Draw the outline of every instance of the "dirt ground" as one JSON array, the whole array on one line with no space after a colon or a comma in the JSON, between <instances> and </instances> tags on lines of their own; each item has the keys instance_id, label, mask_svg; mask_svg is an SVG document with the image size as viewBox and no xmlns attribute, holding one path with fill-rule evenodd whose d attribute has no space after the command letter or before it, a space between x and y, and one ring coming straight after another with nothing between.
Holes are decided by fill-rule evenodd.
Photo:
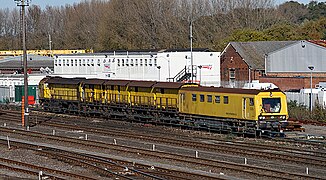
<instances>
[{"instance_id":1,"label":"dirt ground","mask_svg":"<svg viewBox=\"0 0 326 180\"><path fill-rule=\"evenodd\" d=\"M321 126L309 125L305 125L303 126L305 129L305 133L308 134L323 136L325 136L326 138L326 126Z\"/></svg>"}]
</instances>

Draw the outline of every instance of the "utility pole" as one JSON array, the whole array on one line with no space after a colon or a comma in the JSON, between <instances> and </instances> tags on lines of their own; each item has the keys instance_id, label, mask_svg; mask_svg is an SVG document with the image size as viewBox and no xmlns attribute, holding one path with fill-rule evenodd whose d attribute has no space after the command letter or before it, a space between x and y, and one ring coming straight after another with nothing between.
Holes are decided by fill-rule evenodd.
<instances>
[{"instance_id":1,"label":"utility pole","mask_svg":"<svg viewBox=\"0 0 326 180\"><path fill-rule=\"evenodd\" d=\"M190 3L190 13L189 22L190 20L189 27L189 33L190 37L189 35L190 41L190 51L191 55L190 53L191 65L191 83L194 83L194 73L193 64L194 66L193 61L193 0L191 0Z\"/></svg>"},{"instance_id":2,"label":"utility pole","mask_svg":"<svg viewBox=\"0 0 326 180\"><path fill-rule=\"evenodd\" d=\"M19 6L21 9L21 19L20 23L21 27L21 37L23 53L23 60L24 78L24 109L22 121L22 126L25 126L27 129L29 125L28 119L29 117L28 100L28 85L27 66L27 59L26 40L26 31L25 12L25 7L30 5L29 4L30 0L14 0L18 7Z\"/></svg>"},{"instance_id":3,"label":"utility pole","mask_svg":"<svg viewBox=\"0 0 326 180\"><path fill-rule=\"evenodd\" d=\"M52 44L51 35L50 34L48 35L49 41L49 48L51 56L52 57L53 56L52 51Z\"/></svg>"}]
</instances>

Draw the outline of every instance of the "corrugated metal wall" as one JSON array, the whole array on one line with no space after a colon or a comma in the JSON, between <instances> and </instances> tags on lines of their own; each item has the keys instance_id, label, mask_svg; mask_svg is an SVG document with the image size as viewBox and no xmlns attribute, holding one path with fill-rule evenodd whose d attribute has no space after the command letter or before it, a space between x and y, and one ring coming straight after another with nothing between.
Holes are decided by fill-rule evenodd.
<instances>
[{"instance_id":1,"label":"corrugated metal wall","mask_svg":"<svg viewBox=\"0 0 326 180\"><path fill-rule=\"evenodd\" d=\"M302 41L292 45L271 53L266 56L266 73L273 72L311 72L308 68L309 65L313 65L315 68L313 72L326 72L326 48L306 41Z\"/></svg>"}]
</instances>

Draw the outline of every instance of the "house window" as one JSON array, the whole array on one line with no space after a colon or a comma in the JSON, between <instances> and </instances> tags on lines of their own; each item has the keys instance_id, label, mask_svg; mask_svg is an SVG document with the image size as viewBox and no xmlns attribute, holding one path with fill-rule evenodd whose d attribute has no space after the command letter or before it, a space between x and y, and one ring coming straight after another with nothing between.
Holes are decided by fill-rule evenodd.
<instances>
[{"instance_id":1,"label":"house window","mask_svg":"<svg viewBox=\"0 0 326 180\"><path fill-rule=\"evenodd\" d=\"M215 103L220 103L220 96L215 96Z\"/></svg>"},{"instance_id":2,"label":"house window","mask_svg":"<svg viewBox=\"0 0 326 180\"><path fill-rule=\"evenodd\" d=\"M228 104L229 103L228 96L224 96L223 99L224 97L224 104Z\"/></svg>"},{"instance_id":3,"label":"house window","mask_svg":"<svg viewBox=\"0 0 326 180\"><path fill-rule=\"evenodd\" d=\"M118 66L120 66L120 60L119 59L117 60Z\"/></svg>"},{"instance_id":4,"label":"house window","mask_svg":"<svg viewBox=\"0 0 326 180\"><path fill-rule=\"evenodd\" d=\"M192 94L192 101L196 101L197 95L196 94Z\"/></svg>"},{"instance_id":5,"label":"house window","mask_svg":"<svg viewBox=\"0 0 326 180\"><path fill-rule=\"evenodd\" d=\"M124 59L122 59L121 62L122 62L122 66L126 65L124 63Z\"/></svg>"},{"instance_id":6,"label":"house window","mask_svg":"<svg viewBox=\"0 0 326 180\"><path fill-rule=\"evenodd\" d=\"M200 102L204 102L205 100L205 95L202 95L201 93L200 98Z\"/></svg>"},{"instance_id":7,"label":"house window","mask_svg":"<svg viewBox=\"0 0 326 180\"><path fill-rule=\"evenodd\" d=\"M231 79L235 79L235 69L230 69L229 72L229 78Z\"/></svg>"},{"instance_id":8,"label":"house window","mask_svg":"<svg viewBox=\"0 0 326 180\"><path fill-rule=\"evenodd\" d=\"M138 59L135 59L135 66L138 66Z\"/></svg>"},{"instance_id":9,"label":"house window","mask_svg":"<svg viewBox=\"0 0 326 180\"><path fill-rule=\"evenodd\" d=\"M145 63L144 63L146 67L147 65L147 59L145 59Z\"/></svg>"},{"instance_id":10,"label":"house window","mask_svg":"<svg viewBox=\"0 0 326 180\"><path fill-rule=\"evenodd\" d=\"M211 103L212 101L212 95L207 95L207 102Z\"/></svg>"}]
</instances>

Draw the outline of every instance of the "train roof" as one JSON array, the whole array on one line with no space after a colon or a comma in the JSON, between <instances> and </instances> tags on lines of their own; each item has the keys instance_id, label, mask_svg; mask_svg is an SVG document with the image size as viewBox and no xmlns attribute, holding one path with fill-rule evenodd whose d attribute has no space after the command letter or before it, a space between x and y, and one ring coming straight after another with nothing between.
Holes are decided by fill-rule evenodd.
<instances>
[{"instance_id":1,"label":"train roof","mask_svg":"<svg viewBox=\"0 0 326 180\"><path fill-rule=\"evenodd\" d=\"M174 82L158 82L152 87L157 88L172 89L179 89L186 83Z\"/></svg>"},{"instance_id":2,"label":"train roof","mask_svg":"<svg viewBox=\"0 0 326 180\"><path fill-rule=\"evenodd\" d=\"M261 92L283 92L278 89L262 90L252 89L248 89L232 88L214 87L183 87L182 90L188 91L192 91L209 92L215 92L226 93L243 94L251 94L256 95L260 93Z\"/></svg>"},{"instance_id":3,"label":"train roof","mask_svg":"<svg viewBox=\"0 0 326 180\"><path fill-rule=\"evenodd\" d=\"M88 84L100 85L104 83L105 82L107 81L103 79L85 79L84 81L83 79L83 83Z\"/></svg>"},{"instance_id":4,"label":"train roof","mask_svg":"<svg viewBox=\"0 0 326 180\"><path fill-rule=\"evenodd\" d=\"M56 77L52 77L46 81L46 83L55 84L61 84L76 85L82 82L85 79L79 78L68 78Z\"/></svg>"},{"instance_id":5,"label":"train roof","mask_svg":"<svg viewBox=\"0 0 326 180\"><path fill-rule=\"evenodd\" d=\"M129 86L134 87L142 87L149 88L156 84L156 82L154 81L131 81L129 84Z\"/></svg>"},{"instance_id":6,"label":"train roof","mask_svg":"<svg viewBox=\"0 0 326 180\"><path fill-rule=\"evenodd\" d=\"M106 80L104 83L104 85L110 85L123 86L127 86L128 83L130 83L130 80Z\"/></svg>"}]
</instances>

